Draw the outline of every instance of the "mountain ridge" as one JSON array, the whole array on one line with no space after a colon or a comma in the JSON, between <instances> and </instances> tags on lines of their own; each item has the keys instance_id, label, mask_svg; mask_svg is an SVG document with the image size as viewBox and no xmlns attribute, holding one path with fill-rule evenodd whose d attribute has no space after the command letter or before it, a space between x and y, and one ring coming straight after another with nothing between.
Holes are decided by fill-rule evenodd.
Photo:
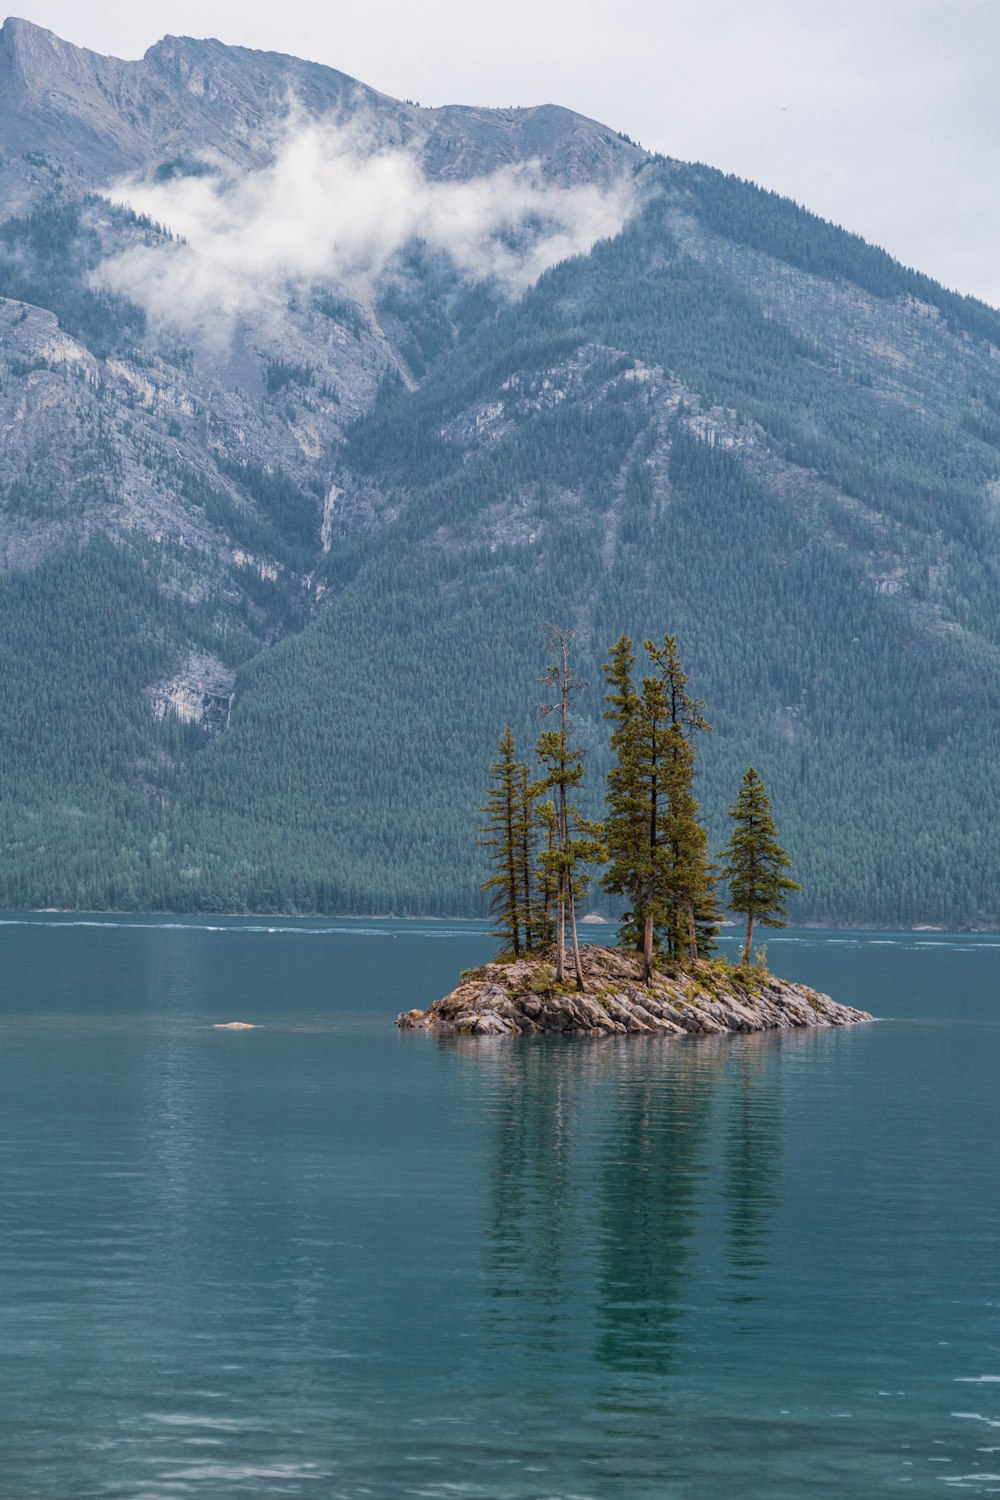
<instances>
[{"instance_id":1,"label":"mountain ridge","mask_svg":"<svg viewBox=\"0 0 1000 1500\"><path fill-rule=\"evenodd\" d=\"M718 841L727 800L750 759L764 772L806 891L793 910L799 921L997 925L993 849L999 804L1000 588L1000 313L940 286L786 200L707 168L654 157L572 111L421 110L366 91L378 128L348 138L358 172L382 150L405 151L417 184L473 184L537 161L535 194L629 186L631 211L621 229L542 271L520 295L416 232L359 286L332 268L273 282L217 336L148 311L142 277L117 290L105 267L138 253L145 273L198 253L154 219L101 197L112 156L172 203L222 155L229 195L275 171L273 127L285 126L282 55L164 39L159 57L102 73L98 55L44 47L34 116L0 95L0 347L0 624L11 647L0 705L0 903L181 909L452 913L479 909L474 828L483 774L504 721L529 744L547 621L576 627L580 671L591 683L577 714L596 804L605 760L599 664L616 635L673 633L716 728L703 753L702 800ZM527 210L523 222L489 219L483 231L517 257L542 233ZM319 68L312 98L352 104L347 76ZM129 119L176 56L183 85L162 88L148 121ZM0 71L24 22L0 33ZM121 649L105 651L104 607Z\"/></svg>"},{"instance_id":2,"label":"mountain ridge","mask_svg":"<svg viewBox=\"0 0 1000 1500\"><path fill-rule=\"evenodd\" d=\"M0 110L0 150L43 150L54 142L70 161L91 173L91 187L105 186L112 177L150 166L156 154L168 159L173 151L213 149L243 168L268 161L273 130L294 97L307 114L352 119L364 110L368 122L378 121L377 147L418 147L428 172L461 177L504 162L527 162L543 154L549 173L561 180L609 180L621 169L616 163L641 160L646 154L594 120L552 104L508 111L457 105L426 109L391 98L331 67L283 54L233 47L215 40L165 36L135 61L117 60L61 41L54 33L13 17L0 28L0 81L11 78L15 60L19 68L19 111ZM470 138L463 156L455 156L457 126ZM69 135L69 126L84 133L82 142ZM190 117L185 129L182 104ZM486 136L477 142L474 127Z\"/></svg>"}]
</instances>

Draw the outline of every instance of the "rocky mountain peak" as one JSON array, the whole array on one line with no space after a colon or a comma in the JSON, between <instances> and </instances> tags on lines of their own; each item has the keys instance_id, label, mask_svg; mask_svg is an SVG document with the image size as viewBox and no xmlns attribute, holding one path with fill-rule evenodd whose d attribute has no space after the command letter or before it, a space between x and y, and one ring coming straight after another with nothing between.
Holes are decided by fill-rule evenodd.
<instances>
[{"instance_id":1,"label":"rocky mountain peak","mask_svg":"<svg viewBox=\"0 0 1000 1500\"><path fill-rule=\"evenodd\" d=\"M226 51L224 44L213 38L197 39L182 35L167 34L148 48L143 57L143 62L148 68L163 74L184 78L188 77L193 69L210 63L213 58Z\"/></svg>"},{"instance_id":2,"label":"rocky mountain peak","mask_svg":"<svg viewBox=\"0 0 1000 1500\"><path fill-rule=\"evenodd\" d=\"M18 17L9 17L0 28L0 68L5 64L13 70L30 92L39 93L71 87L89 86L121 70L135 70L138 65L102 55L69 43L51 31Z\"/></svg>"},{"instance_id":3,"label":"rocky mountain peak","mask_svg":"<svg viewBox=\"0 0 1000 1500\"><path fill-rule=\"evenodd\" d=\"M8 154L41 153L81 169L92 181L132 165L141 154L142 121L138 107L142 64L107 57L70 44L48 30L18 18L9 18L0 31L0 149Z\"/></svg>"},{"instance_id":4,"label":"rocky mountain peak","mask_svg":"<svg viewBox=\"0 0 1000 1500\"><path fill-rule=\"evenodd\" d=\"M22 56L29 57L45 48L51 51L70 50L70 44L64 43L51 31L19 17L8 17L0 27L0 55Z\"/></svg>"},{"instance_id":5,"label":"rocky mountain peak","mask_svg":"<svg viewBox=\"0 0 1000 1500\"><path fill-rule=\"evenodd\" d=\"M245 170L269 161L275 125L286 117L291 99L307 117L350 123L361 120L372 149L405 145L419 151L425 170L434 177L469 178L508 164L537 163L552 182L607 184L624 176L646 154L598 122L554 105L509 110L456 105L427 110L389 97L330 67L281 54L230 46L218 40L166 35L135 62L106 57L63 41L51 31L13 17L0 30L0 152L15 158L31 153L74 168L84 184L101 189L122 173L152 172L172 156L209 149Z\"/></svg>"}]
</instances>

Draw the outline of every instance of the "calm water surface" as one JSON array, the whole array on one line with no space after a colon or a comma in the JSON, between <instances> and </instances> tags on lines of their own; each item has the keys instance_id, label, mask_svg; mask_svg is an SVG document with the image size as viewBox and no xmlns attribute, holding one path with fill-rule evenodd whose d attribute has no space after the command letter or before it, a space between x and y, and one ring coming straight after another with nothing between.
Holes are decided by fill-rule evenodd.
<instances>
[{"instance_id":1,"label":"calm water surface","mask_svg":"<svg viewBox=\"0 0 1000 1500\"><path fill-rule=\"evenodd\" d=\"M849 1030L698 1041L440 1040L395 1032L395 1013L433 999L490 949L472 924L127 920L0 918L0 1497L4 1500L226 1500L230 1497L479 1497L483 1500L643 1500L1000 1494L1000 943L987 937L786 934L768 944L772 967L878 1013L881 1023ZM211 1029L233 1018L259 1025L245 1034Z\"/></svg>"}]
</instances>

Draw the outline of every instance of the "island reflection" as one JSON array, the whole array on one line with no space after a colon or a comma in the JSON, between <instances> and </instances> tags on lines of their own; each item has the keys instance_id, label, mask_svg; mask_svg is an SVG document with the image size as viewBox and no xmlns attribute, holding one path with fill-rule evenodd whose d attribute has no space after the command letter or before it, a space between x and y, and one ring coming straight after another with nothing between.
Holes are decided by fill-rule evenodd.
<instances>
[{"instance_id":1,"label":"island reflection","mask_svg":"<svg viewBox=\"0 0 1000 1500\"><path fill-rule=\"evenodd\" d=\"M437 1044L467 1064L492 1127L492 1180L485 1198L484 1271L490 1290L487 1338L498 1346L520 1346L527 1378L544 1386L546 1371L571 1360L593 1361L615 1373L618 1396L677 1372L688 1341L697 1341L703 1300L731 1307L733 1319L745 1316L756 1300L755 1282L767 1269L767 1241L781 1203L783 1132L780 1053L810 1042L803 1033L762 1033L681 1043L659 1037L586 1040L443 1037Z\"/></svg>"}]
</instances>

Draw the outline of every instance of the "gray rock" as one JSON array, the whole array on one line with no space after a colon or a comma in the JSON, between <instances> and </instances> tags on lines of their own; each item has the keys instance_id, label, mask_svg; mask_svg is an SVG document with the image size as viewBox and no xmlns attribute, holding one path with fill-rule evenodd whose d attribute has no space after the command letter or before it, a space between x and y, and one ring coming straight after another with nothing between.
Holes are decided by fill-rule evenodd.
<instances>
[{"instance_id":1,"label":"gray rock","mask_svg":"<svg viewBox=\"0 0 1000 1500\"><path fill-rule=\"evenodd\" d=\"M400 145L414 149L430 176L468 178L509 164L542 161L545 175L558 183L608 182L625 177L648 154L596 121L554 104L516 110L452 106L428 109L391 98L336 70L289 56L226 45L216 40L166 36L135 62L106 57L71 44L32 22L11 18L0 29L0 149L10 155L51 152L96 187L125 172L184 170L185 162L208 153L241 169L260 167L270 160L278 127L293 100L303 115L362 125L374 151Z\"/></svg>"},{"instance_id":2,"label":"gray rock","mask_svg":"<svg viewBox=\"0 0 1000 1500\"><path fill-rule=\"evenodd\" d=\"M396 1022L403 1029L425 1028L440 1034L467 1033L475 1035L532 1034L612 1035L620 1033L676 1036L750 1032L777 1028L851 1024L872 1019L868 1013L836 1002L815 990L752 971L748 973L719 964L699 963L673 976L655 974L649 987L641 983L641 960L634 954L586 944L580 952L585 987L582 992L556 989L551 954L488 964L465 979L453 993L434 1003L426 1012L408 1010Z\"/></svg>"}]
</instances>

